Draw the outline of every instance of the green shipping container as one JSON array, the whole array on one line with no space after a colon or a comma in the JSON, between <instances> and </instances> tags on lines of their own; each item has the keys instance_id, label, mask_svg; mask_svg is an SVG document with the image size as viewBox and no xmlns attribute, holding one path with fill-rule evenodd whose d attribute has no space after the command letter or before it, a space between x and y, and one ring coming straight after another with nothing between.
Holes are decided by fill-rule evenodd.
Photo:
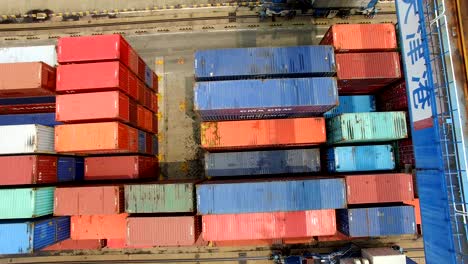
<instances>
[{"instance_id":1,"label":"green shipping container","mask_svg":"<svg viewBox=\"0 0 468 264\"><path fill-rule=\"evenodd\" d=\"M353 143L366 142L373 142L397 140L400 139L407 138L407 129L405 112L371 112L367 113L351 113L343 114L327 120L327 139L329 144Z\"/></svg>"},{"instance_id":2,"label":"green shipping container","mask_svg":"<svg viewBox=\"0 0 468 264\"><path fill-rule=\"evenodd\" d=\"M125 185L125 211L128 213L171 213L194 212L195 203L194 182L189 183L176 183L156 184L134 185Z\"/></svg>"},{"instance_id":3,"label":"green shipping container","mask_svg":"<svg viewBox=\"0 0 468 264\"><path fill-rule=\"evenodd\" d=\"M54 199L54 191L55 187L42 187L38 188L30 188L8 189L0 189L0 219L10 219L33 218L48 215L53 213Z\"/></svg>"}]
</instances>

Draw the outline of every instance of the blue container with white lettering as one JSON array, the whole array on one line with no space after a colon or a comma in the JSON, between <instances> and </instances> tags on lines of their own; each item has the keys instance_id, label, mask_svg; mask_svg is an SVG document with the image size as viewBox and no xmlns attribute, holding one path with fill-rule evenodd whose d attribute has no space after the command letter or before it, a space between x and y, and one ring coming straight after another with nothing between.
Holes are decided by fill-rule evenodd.
<instances>
[{"instance_id":1,"label":"blue container with white lettering","mask_svg":"<svg viewBox=\"0 0 468 264\"><path fill-rule=\"evenodd\" d=\"M2 238L0 241L0 254L28 254L67 239L70 238L70 217L66 216L67 217L54 217L41 220L29 220L31 221L18 220L0 221L0 237Z\"/></svg>"},{"instance_id":2,"label":"blue container with white lettering","mask_svg":"<svg viewBox=\"0 0 468 264\"><path fill-rule=\"evenodd\" d=\"M322 45L318 46L273 47L221 49L195 51L195 77L197 81L229 80L240 79L265 78L286 78L332 76L336 73L336 66L333 46Z\"/></svg>"},{"instance_id":3,"label":"blue container with white lettering","mask_svg":"<svg viewBox=\"0 0 468 264\"><path fill-rule=\"evenodd\" d=\"M196 83L194 89L194 99L195 109L200 115L203 121L213 121L247 119L282 118L291 117L302 117L319 116L336 106L338 102L338 96L337 83L335 78L325 77L317 78L301 78L254 80L239 80L223 81L201 82Z\"/></svg>"},{"instance_id":4,"label":"blue container with white lettering","mask_svg":"<svg viewBox=\"0 0 468 264\"><path fill-rule=\"evenodd\" d=\"M370 145L366 146L346 146L329 148L326 153L327 159L328 172L349 172L372 171L393 170L395 167L395 163L393 149L391 145Z\"/></svg>"},{"instance_id":5,"label":"blue container with white lettering","mask_svg":"<svg viewBox=\"0 0 468 264\"><path fill-rule=\"evenodd\" d=\"M18 114L0 115L0 125L14 125L35 124L47 126L53 126L61 124L61 123L56 121L55 114L56 113L37 113L33 114Z\"/></svg>"},{"instance_id":6,"label":"blue container with white lettering","mask_svg":"<svg viewBox=\"0 0 468 264\"><path fill-rule=\"evenodd\" d=\"M353 237L366 237L389 236L394 236L408 234L416 234L415 212L413 206L392 206L390 207L358 208L354 209L343 209L337 210L337 222L339 231L348 236Z\"/></svg>"},{"instance_id":7,"label":"blue container with white lettering","mask_svg":"<svg viewBox=\"0 0 468 264\"><path fill-rule=\"evenodd\" d=\"M323 115L326 118L331 118L338 115L346 113L353 113L372 112L376 112L376 105L375 96L371 95L356 95L352 96L339 96L339 105L334 108Z\"/></svg>"}]
</instances>

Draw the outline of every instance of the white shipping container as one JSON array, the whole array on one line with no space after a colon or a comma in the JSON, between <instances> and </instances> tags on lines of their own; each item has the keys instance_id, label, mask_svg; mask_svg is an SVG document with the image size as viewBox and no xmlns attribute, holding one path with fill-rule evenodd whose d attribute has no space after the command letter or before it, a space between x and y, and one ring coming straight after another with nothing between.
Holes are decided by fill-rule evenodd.
<instances>
[{"instance_id":1,"label":"white shipping container","mask_svg":"<svg viewBox=\"0 0 468 264\"><path fill-rule=\"evenodd\" d=\"M390 248L369 248L367 249L362 249L361 252L363 257L368 259L369 260L371 264L406 264L406 256L395 250Z\"/></svg>"},{"instance_id":2,"label":"white shipping container","mask_svg":"<svg viewBox=\"0 0 468 264\"><path fill-rule=\"evenodd\" d=\"M44 46L38 46L18 47L14 47L0 48L0 63L5 63L28 62L37 62L41 61L53 67L58 65L56 49L54 45L48 45Z\"/></svg>"},{"instance_id":3,"label":"white shipping container","mask_svg":"<svg viewBox=\"0 0 468 264\"><path fill-rule=\"evenodd\" d=\"M0 154L12 154L35 153L55 153L54 144L54 128L45 126L31 124L33 125L18 125L0 126Z\"/></svg>"}]
</instances>

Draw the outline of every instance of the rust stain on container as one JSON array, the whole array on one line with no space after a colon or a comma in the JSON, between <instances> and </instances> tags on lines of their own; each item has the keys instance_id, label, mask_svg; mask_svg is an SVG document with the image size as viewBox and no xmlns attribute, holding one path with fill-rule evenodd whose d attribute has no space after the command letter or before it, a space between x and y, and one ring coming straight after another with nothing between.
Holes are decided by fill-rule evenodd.
<instances>
[{"instance_id":1,"label":"rust stain on container","mask_svg":"<svg viewBox=\"0 0 468 264\"><path fill-rule=\"evenodd\" d=\"M324 118L295 118L291 119L252 120L235 121L205 122L201 123L201 137L202 147L207 150L240 149L250 149L271 147L307 146L320 144L326 142L325 123Z\"/></svg>"},{"instance_id":2,"label":"rust stain on container","mask_svg":"<svg viewBox=\"0 0 468 264\"><path fill-rule=\"evenodd\" d=\"M56 73L55 68L51 67L44 63L40 62L30 62L26 63L4 63L0 64L0 97L25 97L48 96L55 94Z\"/></svg>"}]
</instances>

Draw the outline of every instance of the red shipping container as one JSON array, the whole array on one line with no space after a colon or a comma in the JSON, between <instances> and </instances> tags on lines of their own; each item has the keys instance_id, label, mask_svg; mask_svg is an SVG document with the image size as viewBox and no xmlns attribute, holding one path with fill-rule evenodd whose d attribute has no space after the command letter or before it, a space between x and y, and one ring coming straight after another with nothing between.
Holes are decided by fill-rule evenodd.
<instances>
[{"instance_id":1,"label":"red shipping container","mask_svg":"<svg viewBox=\"0 0 468 264\"><path fill-rule=\"evenodd\" d=\"M286 212L260 213L234 214L218 215L206 215L202 216L203 230L203 239L209 241L249 240L256 240L294 238L301 238L317 236L334 235L336 232L336 221L335 210L314 210L312 211Z\"/></svg>"},{"instance_id":2,"label":"red shipping container","mask_svg":"<svg viewBox=\"0 0 468 264\"><path fill-rule=\"evenodd\" d=\"M153 72L153 89L156 93L157 92L159 91L159 85L158 87L159 80L157 75Z\"/></svg>"},{"instance_id":3,"label":"red shipping container","mask_svg":"<svg viewBox=\"0 0 468 264\"><path fill-rule=\"evenodd\" d=\"M398 156L399 160L399 164L401 168L405 168L407 164L408 165L412 167L416 166L415 165L414 149L411 137L406 139L400 140L397 142L398 146L398 151L399 155Z\"/></svg>"},{"instance_id":4,"label":"red shipping container","mask_svg":"<svg viewBox=\"0 0 468 264\"><path fill-rule=\"evenodd\" d=\"M121 152L130 153L136 153L138 149L137 141L138 142L137 130L121 123L117 122L104 122L100 123L70 124L55 126L55 150L58 152L93 153L117 153Z\"/></svg>"},{"instance_id":5,"label":"red shipping container","mask_svg":"<svg viewBox=\"0 0 468 264\"><path fill-rule=\"evenodd\" d=\"M158 120L157 116L153 114L152 117L152 131L151 131L152 133L157 134L158 132Z\"/></svg>"},{"instance_id":6,"label":"red shipping container","mask_svg":"<svg viewBox=\"0 0 468 264\"><path fill-rule=\"evenodd\" d=\"M339 92L341 94L360 94L373 93L386 86L401 79L402 77L399 54L396 52L383 52L381 53L346 53L336 54L337 75Z\"/></svg>"},{"instance_id":7,"label":"red shipping container","mask_svg":"<svg viewBox=\"0 0 468 264\"><path fill-rule=\"evenodd\" d=\"M117 91L109 91L111 92L88 93L80 94L58 95L56 99L56 120L62 122L75 122L98 121L117 121L130 122L130 99L125 95Z\"/></svg>"},{"instance_id":8,"label":"red shipping container","mask_svg":"<svg viewBox=\"0 0 468 264\"><path fill-rule=\"evenodd\" d=\"M57 156L35 155L26 155L24 156L0 156L0 167L2 170L2 175L0 178L0 185L13 185L32 184L57 183Z\"/></svg>"},{"instance_id":9,"label":"red shipping container","mask_svg":"<svg viewBox=\"0 0 468 264\"><path fill-rule=\"evenodd\" d=\"M145 101L145 93L146 89L147 89L145 85L142 81L138 80L137 83L137 101L142 105L144 105Z\"/></svg>"},{"instance_id":10,"label":"red shipping container","mask_svg":"<svg viewBox=\"0 0 468 264\"><path fill-rule=\"evenodd\" d=\"M325 35L320 43L322 45L332 45L337 52L355 52L378 51L393 51L397 49L397 42L395 26L392 24L387 23L385 24L339 24L331 26L327 33Z\"/></svg>"},{"instance_id":11,"label":"red shipping container","mask_svg":"<svg viewBox=\"0 0 468 264\"><path fill-rule=\"evenodd\" d=\"M414 199L413 179L411 174L395 173L393 174L360 175L353 175L345 177L347 189L347 200L348 204L360 204L383 203L400 202Z\"/></svg>"},{"instance_id":12,"label":"red shipping container","mask_svg":"<svg viewBox=\"0 0 468 264\"><path fill-rule=\"evenodd\" d=\"M85 187L59 187L55 189L54 196L54 215L57 216L84 215L103 215L118 214L124 211L124 197L123 188L119 186L87 186Z\"/></svg>"},{"instance_id":13,"label":"red shipping container","mask_svg":"<svg viewBox=\"0 0 468 264\"><path fill-rule=\"evenodd\" d=\"M138 105L137 108L137 126L141 129L150 132L152 132L153 128L153 116L152 112L140 105Z\"/></svg>"},{"instance_id":14,"label":"red shipping container","mask_svg":"<svg viewBox=\"0 0 468 264\"><path fill-rule=\"evenodd\" d=\"M259 120L228 121L212 122L202 122L201 127L201 139L202 147L207 150L246 149L251 149L271 147L306 146L315 145L326 142L325 122L324 118L303 118L281 119Z\"/></svg>"},{"instance_id":15,"label":"red shipping container","mask_svg":"<svg viewBox=\"0 0 468 264\"><path fill-rule=\"evenodd\" d=\"M406 85L404 81L393 86L382 89L378 95L378 104L377 104L379 111L393 111L408 110L408 101L407 96Z\"/></svg>"},{"instance_id":16,"label":"red shipping container","mask_svg":"<svg viewBox=\"0 0 468 264\"><path fill-rule=\"evenodd\" d=\"M156 94L152 92L151 95L151 102L150 107L151 105L150 109L155 113L159 112L158 111L158 98Z\"/></svg>"},{"instance_id":17,"label":"red shipping container","mask_svg":"<svg viewBox=\"0 0 468 264\"><path fill-rule=\"evenodd\" d=\"M138 111L138 105L135 101L131 100L129 102L129 121L131 125L136 127L137 125L138 116L137 118Z\"/></svg>"},{"instance_id":18,"label":"red shipping container","mask_svg":"<svg viewBox=\"0 0 468 264\"><path fill-rule=\"evenodd\" d=\"M127 94L133 98L137 96L130 88L131 79L132 73L122 64L118 62L102 62L100 63L70 64L71 65L59 65L57 69L57 93L70 93L97 92L119 90Z\"/></svg>"},{"instance_id":19,"label":"red shipping container","mask_svg":"<svg viewBox=\"0 0 468 264\"><path fill-rule=\"evenodd\" d=\"M106 240L95 239L85 240L76 240L69 239L62 241L42 249L40 250L43 251L54 251L75 250L97 250L101 249L106 246Z\"/></svg>"},{"instance_id":20,"label":"red shipping container","mask_svg":"<svg viewBox=\"0 0 468 264\"><path fill-rule=\"evenodd\" d=\"M126 235L126 219L129 214L120 214L116 215L93 215L71 216L71 228L70 233L71 239L77 240L90 239L125 239Z\"/></svg>"},{"instance_id":21,"label":"red shipping container","mask_svg":"<svg viewBox=\"0 0 468 264\"><path fill-rule=\"evenodd\" d=\"M152 101L152 96L150 96L154 93L151 90L145 87L144 105L147 108L151 110L152 108L151 109Z\"/></svg>"},{"instance_id":22,"label":"red shipping container","mask_svg":"<svg viewBox=\"0 0 468 264\"><path fill-rule=\"evenodd\" d=\"M138 61L139 57L136 51L131 47L130 46L129 55L129 64L128 66L133 73L137 76L138 76ZM143 79L144 81L144 78Z\"/></svg>"},{"instance_id":23,"label":"red shipping container","mask_svg":"<svg viewBox=\"0 0 468 264\"><path fill-rule=\"evenodd\" d=\"M128 78L129 94L132 99L137 100L138 98L138 78L134 74L130 74L129 73Z\"/></svg>"},{"instance_id":24,"label":"red shipping container","mask_svg":"<svg viewBox=\"0 0 468 264\"><path fill-rule=\"evenodd\" d=\"M132 246L193 246L199 235L200 231L197 225L197 216L177 216L175 217L131 217L127 218L127 245Z\"/></svg>"},{"instance_id":25,"label":"red shipping container","mask_svg":"<svg viewBox=\"0 0 468 264\"><path fill-rule=\"evenodd\" d=\"M40 104L32 104L10 105L0 105L0 115L3 114L22 114L41 113L50 113L55 112L56 108L56 104L54 103L42 103Z\"/></svg>"},{"instance_id":26,"label":"red shipping container","mask_svg":"<svg viewBox=\"0 0 468 264\"><path fill-rule=\"evenodd\" d=\"M338 231L337 232L335 235L329 236L318 236L317 239L320 242L339 241L348 241L352 240L352 238L345 235Z\"/></svg>"},{"instance_id":27,"label":"red shipping container","mask_svg":"<svg viewBox=\"0 0 468 264\"><path fill-rule=\"evenodd\" d=\"M138 57L138 76L140 79L144 81L145 79L146 68L146 64L142 58L140 57Z\"/></svg>"},{"instance_id":28,"label":"red shipping container","mask_svg":"<svg viewBox=\"0 0 468 264\"><path fill-rule=\"evenodd\" d=\"M53 67L41 62L28 62L24 63L0 63L0 97L6 98L25 97L50 96L55 94L56 71Z\"/></svg>"},{"instance_id":29,"label":"red shipping container","mask_svg":"<svg viewBox=\"0 0 468 264\"><path fill-rule=\"evenodd\" d=\"M85 157L85 180L97 180L120 179L125 179L148 178L157 176L157 160L155 157L151 157L132 155L134 156L119 156L97 157Z\"/></svg>"},{"instance_id":30,"label":"red shipping container","mask_svg":"<svg viewBox=\"0 0 468 264\"><path fill-rule=\"evenodd\" d=\"M62 64L66 63L85 62L93 62L102 61L119 60L126 65L130 67L130 45L121 35L115 34L113 35L87 36L79 37L66 37L58 39L57 50L58 62Z\"/></svg>"}]
</instances>

